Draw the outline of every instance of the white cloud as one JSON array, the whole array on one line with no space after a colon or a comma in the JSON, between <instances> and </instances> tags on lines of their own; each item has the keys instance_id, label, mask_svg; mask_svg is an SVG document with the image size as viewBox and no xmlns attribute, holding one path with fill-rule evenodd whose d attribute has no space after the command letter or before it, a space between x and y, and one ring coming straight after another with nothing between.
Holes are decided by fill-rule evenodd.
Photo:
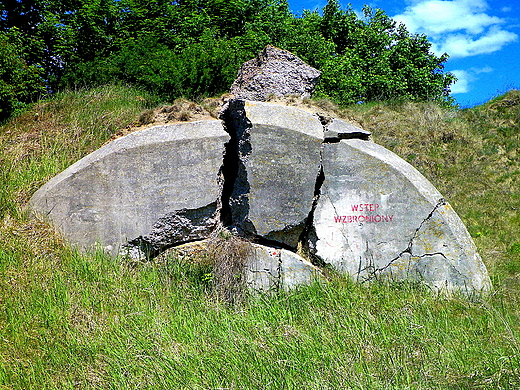
<instances>
[{"instance_id":1,"label":"white cloud","mask_svg":"<svg viewBox=\"0 0 520 390\"><path fill-rule=\"evenodd\" d=\"M456 76L458 80L451 86L451 93L454 94L466 93L469 92L469 82L471 81L472 77L467 71L463 70L454 70L450 72L452 73Z\"/></svg>"},{"instance_id":2,"label":"white cloud","mask_svg":"<svg viewBox=\"0 0 520 390\"><path fill-rule=\"evenodd\" d=\"M458 80L452 85L451 90L451 94L461 94L469 92L471 89L471 84L476 81L478 81L478 75L484 73L488 73L493 72L492 68L488 66L484 66L483 68L477 68L473 67L467 70L457 70L449 71L456 76Z\"/></svg>"},{"instance_id":3,"label":"white cloud","mask_svg":"<svg viewBox=\"0 0 520 390\"><path fill-rule=\"evenodd\" d=\"M475 74L488 73L489 73L493 72L493 68L489 67L490 66L486 66L482 68L476 68L474 67L470 68L470 71Z\"/></svg>"},{"instance_id":4,"label":"white cloud","mask_svg":"<svg viewBox=\"0 0 520 390\"><path fill-rule=\"evenodd\" d=\"M396 20L401 21L406 24L411 31L429 34L438 34L461 30L465 30L472 34L479 34L488 26L503 23L501 18L490 16L483 12L487 7L486 3L481 0L454 0L450 1L442 0L425 0L406 8L403 14L395 16Z\"/></svg>"},{"instance_id":5,"label":"white cloud","mask_svg":"<svg viewBox=\"0 0 520 390\"><path fill-rule=\"evenodd\" d=\"M434 49L436 53L448 53L452 57L466 57L481 54L489 54L499 50L508 43L515 42L518 38L516 34L497 28L491 28L487 33L477 37L465 34L448 34L445 39L440 38L434 45Z\"/></svg>"},{"instance_id":6,"label":"white cloud","mask_svg":"<svg viewBox=\"0 0 520 390\"><path fill-rule=\"evenodd\" d=\"M486 12L489 8L485 0L419 0L406 8L402 14L392 17L396 21L404 23L411 32L427 35L432 43L432 50L439 55L446 52L452 57L466 57L481 54L488 54L500 50L505 45L518 39L518 35L499 27L505 23L504 19L490 15Z\"/></svg>"}]
</instances>

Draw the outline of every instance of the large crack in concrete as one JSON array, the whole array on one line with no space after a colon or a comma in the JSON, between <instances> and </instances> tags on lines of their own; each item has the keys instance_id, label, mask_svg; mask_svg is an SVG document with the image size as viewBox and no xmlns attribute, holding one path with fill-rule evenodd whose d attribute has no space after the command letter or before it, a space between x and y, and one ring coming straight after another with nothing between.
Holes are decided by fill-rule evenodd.
<instances>
[{"instance_id":1,"label":"large crack in concrete","mask_svg":"<svg viewBox=\"0 0 520 390\"><path fill-rule=\"evenodd\" d=\"M365 141L370 141L370 133L339 120L342 131L338 129L338 123L336 119L317 113L315 114L323 126L324 137L320 153L320 166L315 185L314 196L312 206L306 221L305 226L299 239L299 246L303 251L309 261L318 266L324 266L328 263L315 254L316 250L315 245L318 239L314 224L314 216L321 194L321 189L325 181L325 174L323 165L324 151L323 145L330 143L338 143L345 139L359 139ZM330 202L335 211L336 215L339 215L332 201ZM346 242L348 242L348 238L344 235ZM328 130L331 125L332 129Z\"/></svg>"},{"instance_id":2,"label":"large crack in concrete","mask_svg":"<svg viewBox=\"0 0 520 390\"><path fill-rule=\"evenodd\" d=\"M442 206L447 204L444 198L440 198L429 214L424 218L414 232L408 243L407 247L403 250L396 256L387 263L384 267L378 268L373 268L373 269L366 278L364 278L363 282L370 281L377 278L378 276L390 267L397 261L407 254L412 258L422 258L434 256L438 255L442 257L447 261L447 257L441 252L427 253L419 256L413 254L413 247L415 239L417 238L424 224L428 222L433 216L436 211ZM359 272L366 271L368 267L366 267Z\"/></svg>"},{"instance_id":3,"label":"large crack in concrete","mask_svg":"<svg viewBox=\"0 0 520 390\"><path fill-rule=\"evenodd\" d=\"M262 245L293 250L293 248L275 239L262 236L257 234L253 223L248 219L250 186L247 170L244 163L252 152L250 140L250 131L252 125L246 114L244 100L231 100L222 110L221 118L225 130L230 136L230 140L226 145L223 163L219 173L222 191L219 201L218 213L221 224L235 234L246 238L255 243ZM298 226L289 226L277 233L281 235ZM276 236L276 233L271 235Z\"/></svg>"},{"instance_id":4,"label":"large crack in concrete","mask_svg":"<svg viewBox=\"0 0 520 390\"><path fill-rule=\"evenodd\" d=\"M298 240L298 247L301 248L303 253L311 263L317 266L325 266L326 264L322 259L315 255L316 250L315 245L317 238L314 222L314 216L317 205L321 195L321 188L325 179L323 167L323 146L320 151L320 165L318 174L316 178L313 201L303 229Z\"/></svg>"},{"instance_id":5,"label":"large crack in concrete","mask_svg":"<svg viewBox=\"0 0 520 390\"><path fill-rule=\"evenodd\" d=\"M227 145L223 163L220 174L221 180L222 195L219 201L219 213L221 223L235 234L245 237L251 241L263 245L286 249L296 253L299 246L311 232L313 225L313 214L323 178L321 160L314 185L314 197L310 202L311 206L306 217L298 222L287 223L283 228L261 233L257 232L255 226L248 218L250 209L249 202L251 187L249 182L248 171L245 165L252 152L252 148L250 139L252 126L245 109L246 101L233 99L229 101L222 111L221 119L223 120L225 131L230 135L231 139ZM295 236L295 244L289 245L286 241L287 236Z\"/></svg>"},{"instance_id":6,"label":"large crack in concrete","mask_svg":"<svg viewBox=\"0 0 520 390\"><path fill-rule=\"evenodd\" d=\"M206 238L219 226L223 227L258 244L278 248L283 248L296 253L299 249L314 265L323 266L327 263L316 255L312 243L317 241L314 223L314 215L321 193L321 188L325 180L323 164L323 145L320 150L320 163L314 186L314 194L308 215L300 224L287 226L280 231L268 233L268 237L256 234L255 227L248 218L250 185L247 170L244 163L252 151L250 140L251 123L247 117L244 100L232 99L223 108L220 118L225 130L231 138L224 146L223 160L217 178L220 194L214 203L196 210L176 210L158 219L154 224L150 234L129 240L125 247L128 254L134 257L152 259L169 248ZM322 144L340 142L344 139L354 139L369 140L369 133L341 121L339 129L335 119L315 113L322 125L324 137ZM292 247L277 239L278 236L282 237L292 230L300 231L297 248Z\"/></svg>"},{"instance_id":7,"label":"large crack in concrete","mask_svg":"<svg viewBox=\"0 0 520 390\"><path fill-rule=\"evenodd\" d=\"M250 140L250 129L252 126L251 122L247 119L244 106L245 102L238 100L232 100L223 108L221 116L225 131L230 135L230 141L226 144L225 153L222 166L219 173L222 181L222 191L219 201L219 208L220 220L223 225L239 235L244 235L244 224L248 224L247 215L249 207L248 202L248 196L250 189L247 175L247 171L243 163L243 159L250 155L252 151Z\"/></svg>"}]
</instances>

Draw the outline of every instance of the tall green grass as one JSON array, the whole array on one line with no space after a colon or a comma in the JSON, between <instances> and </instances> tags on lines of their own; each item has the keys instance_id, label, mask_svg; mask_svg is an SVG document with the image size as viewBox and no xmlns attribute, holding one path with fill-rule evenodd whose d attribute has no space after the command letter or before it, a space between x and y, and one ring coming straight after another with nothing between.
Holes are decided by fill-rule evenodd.
<instances>
[{"instance_id":1,"label":"tall green grass","mask_svg":"<svg viewBox=\"0 0 520 390\"><path fill-rule=\"evenodd\" d=\"M500 299L472 302L462 299L437 297L410 284L359 286L345 278L337 277L326 283L318 283L274 296L251 296L247 305L232 307L216 299L207 288L191 276L189 263L177 268L178 259L170 258L161 263L148 263L136 267L100 254L84 256L62 247L58 257L34 259L22 269L18 255L2 250L0 258L5 277L1 285L2 307L2 343L0 384L8 388L141 388L188 389L241 388L252 389L425 388L516 388L520 386L519 365L520 347L515 319L501 304Z\"/></svg>"},{"instance_id":2,"label":"tall green grass","mask_svg":"<svg viewBox=\"0 0 520 390\"><path fill-rule=\"evenodd\" d=\"M513 146L503 167L489 166L503 158L487 152L489 144L507 149L507 144L516 145L518 132L498 132L491 143L486 140L489 136L473 115L492 128L498 119L485 112L447 111L431 105L398 103L351 108L347 115L354 116L373 132L376 140L395 150L417 166L445 194L467 224L494 279L495 290L491 295L472 299L437 296L417 285L403 283L359 285L344 277L331 275L328 281L277 294L248 296L244 303L232 306L220 299L206 277L209 265L168 254L150 263L137 263L108 257L101 253L82 254L67 246L52 227L23 213L24 203L42 182L107 140L113 132L136 120L149 105L137 91L108 87L102 90L67 93L50 102L43 102L0 129L0 157L6 186L1 190L0 239L0 389L380 389L520 389L520 295L517 214L504 212L510 207L518 207L515 170L519 169ZM101 95L107 108L89 111L88 97ZM48 118L39 127L46 105L53 105L46 116L63 118L55 129ZM94 118L106 115L102 125Z\"/></svg>"}]
</instances>

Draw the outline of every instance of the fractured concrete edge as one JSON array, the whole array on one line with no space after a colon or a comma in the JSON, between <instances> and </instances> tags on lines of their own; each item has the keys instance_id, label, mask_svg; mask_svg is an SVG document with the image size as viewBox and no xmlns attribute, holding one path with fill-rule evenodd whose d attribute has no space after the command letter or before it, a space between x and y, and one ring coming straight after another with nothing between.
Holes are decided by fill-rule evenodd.
<instances>
[{"instance_id":1,"label":"fractured concrete edge","mask_svg":"<svg viewBox=\"0 0 520 390\"><path fill-rule=\"evenodd\" d=\"M100 246L113 254L117 254L121 246L132 240L151 233L155 223L177 211L203 209L217 204L220 193L217 174L221 168L225 145L230 140L220 120L212 120L151 127L117 139L86 156L50 180L35 193L28 203L29 210L48 219L60 229L69 242L87 250Z\"/></svg>"},{"instance_id":2,"label":"fractured concrete edge","mask_svg":"<svg viewBox=\"0 0 520 390\"><path fill-rule=\"evenodd\" d=\"M265 126L270 126L282 128L300 133L323 140L323 128L317 116L300 108L257 101L243 100L247 118L252 123L261 124Z\"/></svg>"},{"instance_id":3,"label":"fractured concrete edge","mask_svg":"<svg viewBox=\"0 0 520 390\"><path fill-rule=\"evenodd\" d=\"M329 142L331 141L336 142L342 139L355 139L370 140L371 133L364 129L360 128L342 120L335 118L333 118L331 122L324 125L324 132L325 142Z\"/></svg>"},{"instance_id":4,"label":"fractured concrete edge","mask_svg":"<svg viewBox=\"0 0 520 390\"><path fill-rule=\"evenodd\" d=\"M417 278L436 290L459 291L469 293L490 290L491 284L487 271L468 232L458 216L434 186L411 165L390 151L375 143L352 139L329 145L330 151L343 150L348 159L356 162L355 167L349 167L354 173L360 170L369 174L370 179L363 176L354 187L344 185L353 179L338 167L324 165L325 180L317 209L318 215L314 222L317 234L316 255L329 263L333 260L340 268L365 281L376 279L383 274L400 279ZM335 203L339 202L344 209L357 201L352 198L374 198L393 191L393 185L387 182L392 175L403 187L409 186L407 202L404 197L392 206L401 209L409 202L415 211L424 210L417 217L417 223L413 229L412 216L398 223L403 231L398 241L396 227L369 223L340 224L334 244L330 240L324 241L324 227L330 227L331 212L339 216ZM369 236L377 232L382 243L376 244ZM401 248L395 248L392 256L389 250L400 241ZM357 248L357 242L366 242L366 248ZM327 170L338 169L336 176ZM335 183L330 183L331 175L336 178ZM334 184L336 188L332 193L329 186ZM323 157L327 160L327 147ZM386 242L393 236L395 241ZM381 248L386 248L384 253L380 253Z\"/></svg>"},{"instance_id":5,"label":"fractured concrete edge","mask_svg":"<svg viewBox=\"0 0 520 390\"><path fill-rule=\"evenodd\" d=\"M231 230L240 235L252 237L261 237L278 242L283 245L296 249L299 236L304 226L313 202L315 181L320 168L320 151L323 140L323 128L317 116L298 108L262 102L232 99L223 115L226 127L235 145L235 150L229 152L235 156L235 174L224 179L228 186L227 196L229 200L231 220Z\"/></svg>"}]
</instances>

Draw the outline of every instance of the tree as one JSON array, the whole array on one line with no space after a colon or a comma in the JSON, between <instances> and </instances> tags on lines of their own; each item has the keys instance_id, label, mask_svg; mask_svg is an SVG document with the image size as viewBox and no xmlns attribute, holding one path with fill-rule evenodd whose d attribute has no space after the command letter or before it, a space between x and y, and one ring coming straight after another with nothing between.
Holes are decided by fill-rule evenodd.
<instances>
[{"instance_id":1,"label":"tree","mask_svg":"<svg viewBox=\"0 0 520 390\"><path fill-rule=\"evenodd\" d=\"M340 10L338 0L329 0L320 25L323 36L335 43L335 53L327 58L322 68L322 81L319 86L319 93L324 96L329 96L342 104L390 99L434 100L447 104L452 103L449 86L456 80L452 74L443 72L444 64L448 58L447 53L439 57L430 52L431 45L426 36L409 33L404 25L398 25L380 9L373 9L367 6L363 7L364 19L357 18L350 7L344 11Z\"/></svg>"},{"instance_id":2,"label":"tree","mask_svg":"<svg viewBox=\"0 0 520 390\"><path fill-rule=\"evenodd\" d=\"M36 65L30 65L24 60L22 47L23 44L20 39L20 33L16 28L12 28L9 34L4 32L0 31L0 121L4 120L17 110L22 108L41 94L45 91L45 85L42 76L42 69Z\"/></svg>"},{"instance_id":3,"label":"tree","mask_svg":"<svg viewBox=\"0 0 520 390\"><path fill-rule=\"evenodd\" d=\"M222 93L228 89L241 63L253 57L268 43L291 51L323 72L317 91L319 95L332 98L341 104L396 98L450 102L449 87L456 78L442 69L448 55L438 57L430 52L431 44L425 36L409 33L403 25L399 26L381 10L364 7L364 17L359 17L350 6L342 10L338 0L329 0L322 13L305 11L302 16L294 16L286 0L28 0L5 0L0 5L0 31L12 41L3 49L2 56L11 58L10 66L26 73L28 83L15 89L4 87L17 85L16 76L3 72L4 96L19 94L18 102L28 101L36 96L44 79L48 92L78 85L87 87L110 82L126 82L148 89L167 99L183 96L194 97ZM16 36L17 44L11 39Z\"/></svg>"}]
</instances>

